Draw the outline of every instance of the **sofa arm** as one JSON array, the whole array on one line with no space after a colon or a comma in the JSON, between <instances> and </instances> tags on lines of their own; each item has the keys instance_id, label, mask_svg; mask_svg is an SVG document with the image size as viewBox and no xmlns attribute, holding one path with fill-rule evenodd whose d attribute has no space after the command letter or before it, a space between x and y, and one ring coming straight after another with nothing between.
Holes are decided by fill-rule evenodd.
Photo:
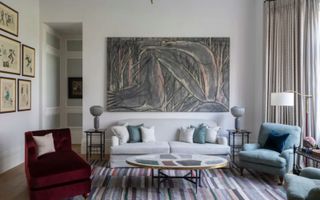
<instances>
[{"instance_id":1,"label":"sofa arm","mask_svg":"<svg viewBox=\"0 0 320 200\"><path fill-rule=\"evenodd\" d=\"M302 168L300 175L301 176L312 179L320 179L320 169L315 168L311 167L307 167L303 169Z\"/></svg>"},{"instance_id":2,"label":"sofa arm","mask_svg":"<svg viewBox=\"0 0 320 200\"><path fill-rule=\"evenodd\" d=\"M244 144L243 149L243 151L248 151L255 150L260 148L260 145L256 143L246 143L248 144Z\"/></svg>"},{"instance_id":3,"label":"sofa arm","mask_svg":"<svg viewBox=\"0 0 320 200\"><path fill-rule=\"evenodd\" d=\"M111 139L111 144L112 148L114 146L119 146L119 138L116 136L112 136Z\"/></svg>"},{"instance_id":4,"label":"sofa arm","mask_svg":"<svg viewBox=\"0 0 320 200\"><path fill-rule=\"evenodd\" d=\"M287 163L286 167L286 171L289 172L293 167L293 149L288 149L283 151L282 151L280 155L280 157L285 158Z\"/></svg>"},{"instance_id":5,"label":"sofa arm","mask_svg":"<svg viewBox=\"0 0 320 200\"><path fill-rule=\"evenodd\" d=\"M220 144L224 145L228 145L228 141L226 137L220 136L221 137L217 137L217 143Z\"/></svg>"}]
</instances>

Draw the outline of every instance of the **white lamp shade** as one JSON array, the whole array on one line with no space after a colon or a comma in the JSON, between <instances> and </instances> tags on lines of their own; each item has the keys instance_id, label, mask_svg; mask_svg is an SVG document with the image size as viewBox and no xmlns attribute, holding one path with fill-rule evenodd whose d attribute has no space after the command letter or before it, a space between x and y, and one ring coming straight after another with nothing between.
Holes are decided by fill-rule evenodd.
<instances>
[{"instance_id":1,"label":"white lamp shade","mask_svg":"<svg viewBox=\"0 0 320 200\"><path fill-rule=\"evenodd\" d=\"M282 92L280 93L271 93L271 105L274 106L294 106L294 93L290 92Z\"/></svg>"}]
</instances>

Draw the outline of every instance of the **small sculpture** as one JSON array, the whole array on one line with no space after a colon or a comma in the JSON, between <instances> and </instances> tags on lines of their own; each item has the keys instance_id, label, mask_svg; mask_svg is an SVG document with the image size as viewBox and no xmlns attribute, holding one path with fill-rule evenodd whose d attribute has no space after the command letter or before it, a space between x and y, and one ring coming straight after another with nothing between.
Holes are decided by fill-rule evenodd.
<instances>
[{"instance_id":1,"label":"small sculpture","mask_svg":"<svg viewBox=\"0 0 320 200\"><path fill-rule=\"evenodd\" d=\"M94 129L97 130L99 129L99 117L103 112L103 107L96 105L95 106L91 106L90 108L90 112L94 117Z\"/></svg>"},{"instance_id":2,"label":"small sculpture","mask_svg":"<svg viewBox=\"0 0 320 200\"><path fill-rule=\"evenodd\" d=\"M237 131L240 130L240 117L242 117L243 116L245 112L245 108L237 106L235 106L231 108L231 112L232 114L235 118L235 128Z\"/></svg>"}]
</instances>

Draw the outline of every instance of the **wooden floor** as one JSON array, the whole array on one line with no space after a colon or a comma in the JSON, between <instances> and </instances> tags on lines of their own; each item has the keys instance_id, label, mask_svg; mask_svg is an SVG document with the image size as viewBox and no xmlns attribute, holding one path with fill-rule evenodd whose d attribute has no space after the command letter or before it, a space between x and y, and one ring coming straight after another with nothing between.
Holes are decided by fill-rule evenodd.
<instances>
[{"instance_id":1,"label":"wooden floor","mask_svg":"<svg viewBox=\"0 0 320 200\"><path fill-rule=\"evenodd\" d=\"M27 200L28 198L27 184L26 181L24 169L24 164L21 164L16 167L2 174L0 174L0 200ZM85 159L85 155L81 155L80 152L80 148L81 149L80 145L73 145L73 150L79 154Z\"/></svg>"}]
</instances>

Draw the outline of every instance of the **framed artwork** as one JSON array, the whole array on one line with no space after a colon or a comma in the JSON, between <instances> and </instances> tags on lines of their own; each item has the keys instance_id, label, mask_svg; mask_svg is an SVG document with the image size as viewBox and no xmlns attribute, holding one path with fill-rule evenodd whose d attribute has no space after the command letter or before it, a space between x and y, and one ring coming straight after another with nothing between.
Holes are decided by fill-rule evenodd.
<instances>
[{"instance_id":1,"label":"framed artwork","mask_svg":"<svg viewBox=\"0 0 320 200\"><path fill-rule=\"evenodd\" d=\"M6 78L0 77L0 113L15 112L16 110L16 80L12 78Z\"/></svg>"},{"instance_id":2,"label":"framed artwork","mask_svg":"<svg viewBox=\"0 0 320 200\"><path fill-rule=\"evenodd\" d=\"M0 29L8 33L18 36L19 26L19 15L17 11L13 9L1 2L0 3Z\"/></svg>"},{"instance_id":3,"label":"framed artwork","mask_svg":"<svg viewBox=\"0 0 320 200\"><path fill-rule=\"evenodd\" d=\"M21 47L20 42L9 38L3 35L0 35L0 72L15 74L20 74L20 45Z\"/></svg>"},{"instance_id":4,"label":"framed artwork","mask_svg":"<svg viewBox=\"0 0 320 200\"><path fill-rule=\"evenodd\" d=\"M26 45L22 45L22 75L25 76L31 77L35 77L35 49Z\"/></svg>"},{"instance_id":5,"label":"framed artwork","mask_svg":"<svg viewBox=\"0 0 320 200\"><path fill-rule=\"evenodd\" d=\"M68 78L68 97L72 99L81 99L82 97L82 78L80 77L71 77L73 78Z\"/></svg>"},{"instance_id":6,"label":"framed artwork","mask_svg":"<svg viewBox=\"0 0 320 200\"><path fill-rule=\"evenodd\" d=\"M31 110L31 81L29 80L25 80L19 79L18 82L18 111L22 111Z\"/></svg>"},{"instance_id":7,"label":"framed artwork","mask_svg":"<svg viewBox=\"0 0 320 200\"><path fill-rule=\"evenodd\" d=\"M113 112L228 112L230 96L229 92L230 50L230 38L226 37L166 37L168 38L156 37L147 38L139 37L111 37L107 39L107 95L107 110Z\"/></svg>"}]
</instances>

